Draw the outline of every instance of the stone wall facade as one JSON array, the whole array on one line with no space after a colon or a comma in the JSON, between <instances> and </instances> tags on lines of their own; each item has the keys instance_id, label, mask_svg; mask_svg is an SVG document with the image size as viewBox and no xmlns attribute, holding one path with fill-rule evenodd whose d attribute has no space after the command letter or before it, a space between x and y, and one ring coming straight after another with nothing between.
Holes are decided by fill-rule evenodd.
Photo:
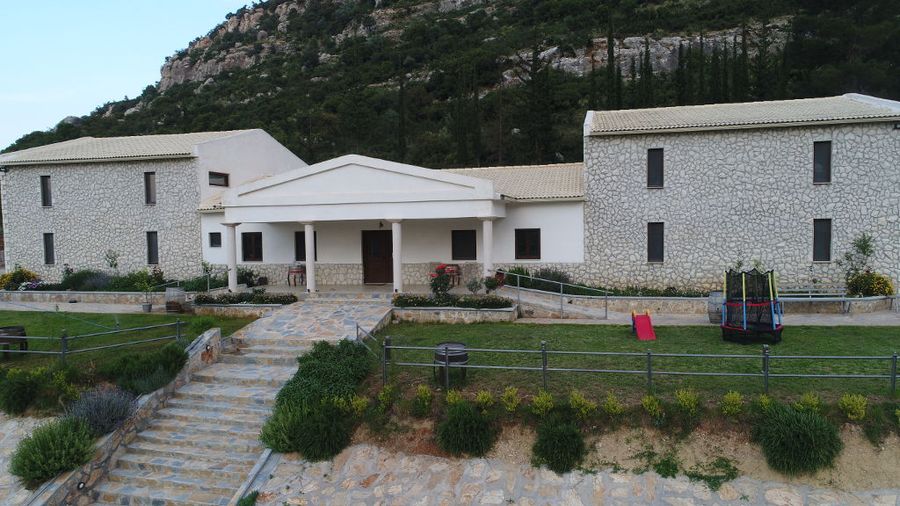
<instances>
[{"instance_id":1,"label":"stone wall facade","mask_svg":"<svg viewBox=\"0 0 900 506\"><path fill-rule=\"evenodd\" d=\"M850 247L852 240L865 231L873 236L876 250L872 268L900 280L900 170L900 133L891 122L807 127L585 137L585 264L570 271L582 282L612 286L642 286L660 288L716 289L721 283L722 271L741 260L748 267L755 259L778 273L781 285L808 283L812 277L823 282L842 282L842 270L836 262ZM832 262L813 262L813 219L832 219ZM832 178L829 184L813 184L813 142L832 141ZM664 222L664 262L647 263L647 222ZM664 189L647 188L647 149L664 148Z\"/></svg>"},{"instance_id":2,"label":"stone wall facade","mask_svg":"<svg viewBox=\"0 0 900 506\"><path fill-rule=\"evenodd\" d=\"M518 315L518 308L514 305L513 307L504 309L477 309L450 307L430 308L392 308L392 321L396 322L462 324L496 322L511 322L516 320Z\"/></svg>"},{"instance_id":3,"label":"stone wall facade","mask_svg":"<svg viewBox=\"0 0 900 506\"><path fill-rule=\"evenodd\" d=\"M148 268L146 231L158 232L159 267L168 278L192 277L201 274L200 219L196 209L200 199L196 159L146 161L73 164L11 167L0 179L7 265L11 267L17 264L36 272L47 281L59 281L65 263L75 270L87 268L110 271L104 256L109 249L118 253L118 271L123 273ZM156 205L145 205L144 172L156 172ZM43 233L54 233L55 265L44 265ZM52 206L42 208L40 177L50 175Z\"/></svg>"}]
</instances>

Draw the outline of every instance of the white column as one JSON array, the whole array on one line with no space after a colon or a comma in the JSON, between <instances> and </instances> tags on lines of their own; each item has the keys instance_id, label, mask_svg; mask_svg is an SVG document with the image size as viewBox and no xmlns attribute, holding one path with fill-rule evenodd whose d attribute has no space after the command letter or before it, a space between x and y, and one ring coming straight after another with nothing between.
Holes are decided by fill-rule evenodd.
<instances>
[{"instance_id":1,"label":"white column","mask_svg":"<svg viewBox=\"0 0 900 506\"><path fill-rule=\"evenodd\" d=\"M306 280L307 290L310 294L316 292L315 265L315 232L313 223L304 223L305 247L305 256Z\"/></svg>"},{"instance_id":2,"label":"white column","mask_svg":"<svg viewBox=\"0 0 900 506\"><path fill-rule=\"evenodd\" d=\"M482 243L482 256L483 272L485 277L491 276L494 274L493 257L493 218L482 218L482 230L483 234Z\"/></svg>"},{"instance_id":3,"label":"white column","mask_svg":"<svg viewBox=\"0 0 900 506\"><path fill-rule=\"evenodd\" d=\"M393 289L395 293L401 293L403 290L402 267L402 228L400 220L391 221L392 241L392 261L393 283Z\"/></svg>"},{"instance_id":4,"label":"white column","mask_svg":"<svg viewBox=\"0 0 900 506\"><path fill-rule=\"evenodd\" d=\"M236 229L237 223L227 223L223 224L226 228L225 238L228 286L229 291L236 292L238 283L237 272L236 241Z\"/></svg>"}]
</instances>

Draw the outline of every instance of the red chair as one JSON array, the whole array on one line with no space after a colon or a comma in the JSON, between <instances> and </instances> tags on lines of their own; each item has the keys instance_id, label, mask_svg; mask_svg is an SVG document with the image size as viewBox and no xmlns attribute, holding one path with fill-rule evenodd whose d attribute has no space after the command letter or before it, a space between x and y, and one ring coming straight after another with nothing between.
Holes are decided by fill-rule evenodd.
<instances>
[{"instance_id":1,"label":"red chair","mask_svg":"<svg viewBox=\"0 0 900 506\"><path fill-rule=\"evenodd\" d=\"M304 265L293 265L288 268L288 286L291 286L291 281L293 277L293 286L298 286L298 277L301 284L306 284L306 274Z\"/></svg>"},{"instance_id":2,"label":"red chair","mask_svg":"<svg viewBox=\"0 0 900 506\"><path fill-rule=\"evenodd\" d=\"M445 269L445 273L450 277L451 286L458 286L461 281L461 269L459 265L455 264L447 264Z\"/></svg>"}]
</instances>

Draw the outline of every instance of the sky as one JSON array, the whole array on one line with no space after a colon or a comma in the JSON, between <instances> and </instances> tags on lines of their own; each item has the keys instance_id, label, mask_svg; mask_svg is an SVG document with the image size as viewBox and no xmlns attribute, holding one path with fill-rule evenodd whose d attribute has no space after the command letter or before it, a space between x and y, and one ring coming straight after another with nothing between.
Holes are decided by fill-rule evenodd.
<instances>
[{"instance_id":1,"label":"sky","mask_svg":"<svg viewBox=\"0 0 900 506\"><path fill-rule=\"evenodd\" d=\"M105 102L139 95L144 88L158 81L160 68L166 57L187 46L190 41L205 34L232 12L249 2L244 0L0 0L0 17L3 27L0 33L0 150L26 133L51 128L65 117L86 115Z\"/></svg>"}]
</instances>

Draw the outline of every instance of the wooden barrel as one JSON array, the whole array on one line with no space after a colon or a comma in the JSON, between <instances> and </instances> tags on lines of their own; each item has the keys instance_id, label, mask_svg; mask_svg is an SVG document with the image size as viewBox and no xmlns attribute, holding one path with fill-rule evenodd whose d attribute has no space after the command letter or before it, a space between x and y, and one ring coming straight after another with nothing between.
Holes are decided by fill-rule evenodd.
<instances>
[{"instance_id":1,"label":"wooden barrel","mask_svg":"<svg viewBox=\"0 0 900 506\"><path fill-rule=\"evenodd\" d=\"M724 296L722 291L713 291L709 293L708 304L708 316L710 323L717 324L721 324L722 318L722 305L724 301Z\"/></svg>"}]
</instances>

